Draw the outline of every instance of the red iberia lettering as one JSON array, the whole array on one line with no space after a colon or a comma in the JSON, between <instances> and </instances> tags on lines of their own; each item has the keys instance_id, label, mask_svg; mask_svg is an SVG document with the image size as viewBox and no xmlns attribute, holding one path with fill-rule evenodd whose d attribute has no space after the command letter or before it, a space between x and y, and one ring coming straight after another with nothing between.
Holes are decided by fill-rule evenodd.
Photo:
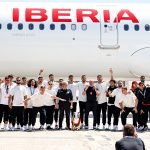
<instances>
[{"instance_id":1,"label":"red iberia lettering","mask_svg":"<svg viewBox=\"0 0 150 150\"><path fill-rule=\"evenodd\" d=\"M63 17L70 16L70 13L71 9L53 9L52 12L52 18L53 22L72 22L72 20L68 18L65 18Z\"/></svg>"},{"instance_id":2,"label":"red iberia lettering","mask_svg":"<svg viewBox=\"0 0 150 150\"><path fill-rule=\"evenodd\" d=\"M26 22L43 22L47 20L48 18L48 16L46 14L47 11L45 9L37 8L27 8L26 11Z\"/></svg>"}]
</instances>

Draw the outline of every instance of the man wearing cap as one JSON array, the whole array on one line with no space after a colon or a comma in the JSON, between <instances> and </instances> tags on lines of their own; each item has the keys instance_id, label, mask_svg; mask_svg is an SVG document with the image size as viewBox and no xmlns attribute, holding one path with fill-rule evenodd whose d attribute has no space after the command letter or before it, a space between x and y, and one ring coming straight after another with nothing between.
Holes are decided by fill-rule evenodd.
<instances>
[{"instance_id":1,"label":"man wearing cap","mask_svg":"<svg viewBox=\"0 0 150 150\"><path fill-rule=\"evenodd\" d=\"M57 97L59 97L60 98L59 103L60 114L59 115L59 127L60 131L62 128L62 124L64 116L64 111L66 115L66 129L70 130L70 108L72 108L72 104L73 96L71 91L72 90L68 89L67 85L68 86L67 82L64 82L63 80L62 85L62 89L59 89L57 93Z\"/></svg>"}]
</instances>

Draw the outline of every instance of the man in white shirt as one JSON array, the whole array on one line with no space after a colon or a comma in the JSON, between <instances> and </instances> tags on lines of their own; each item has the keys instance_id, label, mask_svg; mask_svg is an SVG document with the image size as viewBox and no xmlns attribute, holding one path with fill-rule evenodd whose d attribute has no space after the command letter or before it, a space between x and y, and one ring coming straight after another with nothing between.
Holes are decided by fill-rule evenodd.
<instances>
[{"instance_id":1,"label":"man in white shirt","mask_svg":"<svg viewBox=\"0 0 150 150\"><path fill-rule=\"evenodd\" d=\"M53 123L54 110L55 106L55 99L52 99L50 98L46 100L44 104L45 109L46 113L46 128L47 130L51 130L53 128L51 126ZM52 81L48 81L48 88L46 89L46 93L47 92L53 96L56 96L56 93L54 89L53 88L53 82Z\"/></svg>"},{"instance_id":2,"label":"man in white shirt","mask_svg":"<svg viewBox=\"0 0 150 150\"><path fill-rule=\"evenodd\" d=\"M21 130L25 130L23 129L24 121L23 123L24 117L24 101L27 97L27 92L25 87L21 85L21 78L19 77L17 77L16 80L17 85L10 91L9 104L10 108L12 108L12 130L16 129L15 128L16 120L17 117L18 122L21 126Z\"/></svg>"},{"instance_id":3,"label":"man in white shirt","mask_svg":"<svg viewBox=\"0 0 150 150\"><path fill-rule=\"evenodd\" d=\"M115 97L115 102L114 103L115 107L114 114L114 125L113 129L116 130L118 130L118 125L119 119L121 108L119 102L120 104L120 94L122 94L122 88L123 84L122 81L118 81L118 88L114 89L116 90L113 90L112 94L111 92L108 93L110 97Z\"/></svg>"},{"instance_id":4,"label":"man in white shirt","mask_svg":"<svg viewBox=\"0 0 150 150\"><path fill-rule=\"evenodd\" d=\"M38 111L40 114L40 126L39 130L43 130L44 128L44 126L46 119L44 106L46 102L51 101L53 101L53 99L56 98L44 90L46 89L45 85L41 85L39 88L39 92L34 94L35 95L32 95L29 99L25 100L28 102L27 100L31 101L33 108L33 123L32 121L33 129L36 127L34 127L36 122L36 118Z\"/></svg>"},{"instance_id":5,"label":"man in white shirt","mask_svg":"<svg viewBox=\"0 0 150 150\"><path fill-rule=\"evenodd\" d=\"M126 125L126 121L127 117L130 112L133 114L133 123L134 127L137 127L137 109L138 101L136 97L132 91L128 92L127 89L127 87L122 87L122 94L120 96L120 104L119 102L121 109L121 115L122 125L124 126Z\"/></svg>"},{"instance_id":6,"label":"man in white shirt","mask_svg":"<svg viewBox=\"0 0 150 150\"><path fill-rule=\"evenodd\" d=\"M1 84L0 89L0 96L1 94L0 102L0 129L1 131L1 126L2 118L4 121L4 130L7 130L7 125L9 117L10 111L10 109L8 105L9 96L9 92L11 89L10 83L10 79L7 77L5 77L5 83ZM4 117L4 120L3 118Z\"/></svg>"},{"instance_id":7,"label":"man in white shirt","mask_svg":"<svg viewBox=\"0 0 150 150\"><path fill-rule=\"evenodd\" d=\"M27 130L27 129L32 130L32 124L33 116L33 112L32 103L29 101L27 106L24 110L24 129ZM30 79L28 82L27 93L27 97L29 98L33 95L39 91L37 87L37 83L34 79Z\"/></svg>"},{"instance_id":8,"label":"man in white shirt","mask_svg":"<svg viewBox=\"0 0 150 150\"><path fill-rule=\"evenodd\" d=\"M107 103L107 97L106 95L109 83L104 81L103 80L103 76L101 75L97 75L97 83L95 84L96 88L100 94L99 95L97 99L98 103L97 114L97 129L100 129L100 124L101 110L102 112L102 117L103 129L105 129L106 119ZM111 80L113 80L113 73L111 68L109 71L110 72Z\"/></svg>"},{"instance_id":9,"label":"man in white shirt","mask_svg":"<svg viewBox=\"0 0 150 150\"><path fill-rule=\"evenodd\" d=\"M81 127L79 128L83 129L83 123L84 119L83 119L85 115L86 103L86 97L87 96L83 95L83 93L85 90L88 84L86 81L86 75L82 75L81 78L82 81L77 84L77 86L79 93L79 99L78 97L79 101L80 115L81 123Z\"/></svg>"},{"instance_id":10,"label":"man in white shirt","mask_svg":"<svg viewBox=\"0 0 150 150\"><path fill-rule=\"evenodd\" d=\"M68 83L68 90L69 88L72 92L73 98L73 108L71 109L72 117L76 111L77 103L77 87L76 82L75 84L73 78L74 80L74 76L73 75L69 75L68 80L69 80Z\"/></svg>"}]
</instances>

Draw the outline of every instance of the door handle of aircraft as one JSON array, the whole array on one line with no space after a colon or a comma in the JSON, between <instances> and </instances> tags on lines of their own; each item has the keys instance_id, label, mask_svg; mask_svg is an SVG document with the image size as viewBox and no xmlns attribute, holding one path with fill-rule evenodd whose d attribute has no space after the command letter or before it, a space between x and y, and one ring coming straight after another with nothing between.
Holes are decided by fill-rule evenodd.
<instances>
[{"instance_id":1,"label":"door handle of aircraft","mask_svg":"<svg viewBox=\"0 0 150 150\"><path fill-rule=\"evenodd\" d=\"M116 44L118 45L112 45L114 46L110 45L99 45L98 47L101 49L119 49L120 47L120 45Z\"/></svg>"}]
</instances>

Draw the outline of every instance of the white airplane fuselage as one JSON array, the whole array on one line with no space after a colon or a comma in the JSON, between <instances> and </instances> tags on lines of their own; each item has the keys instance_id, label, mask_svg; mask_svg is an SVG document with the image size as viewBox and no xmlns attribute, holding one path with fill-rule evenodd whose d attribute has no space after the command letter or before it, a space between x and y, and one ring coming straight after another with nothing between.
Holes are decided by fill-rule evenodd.
<instances>
[{"instance_id":1,"label":"white airplane fuselage","mask_svg":"<svg viewBox=\"0 0 150 150\"><path fill-rule=\"evenodd\" d=\"M70 73L77 77L81 76L82 74L86 74L87 76L94 77L98 74L102 74L104 76L108 76L108 69L112 68L116 77L129 78L144 75L150 78L150 28L149 10L150 4L107 4L99 3L101 4L67 3L30 3L26 2L22 3L20 2L16 3L10 2L0 2L0 23L1 27L0 32L0 76L4 76L11 73L17 75L36 76L40 68L44 68L45 71L45 75L52 73L56 76L68 76ZM33 29L29 29L29 24L34 26ZM18 29L19 23L22 28Z\"/></svg>"}]
</instances>

